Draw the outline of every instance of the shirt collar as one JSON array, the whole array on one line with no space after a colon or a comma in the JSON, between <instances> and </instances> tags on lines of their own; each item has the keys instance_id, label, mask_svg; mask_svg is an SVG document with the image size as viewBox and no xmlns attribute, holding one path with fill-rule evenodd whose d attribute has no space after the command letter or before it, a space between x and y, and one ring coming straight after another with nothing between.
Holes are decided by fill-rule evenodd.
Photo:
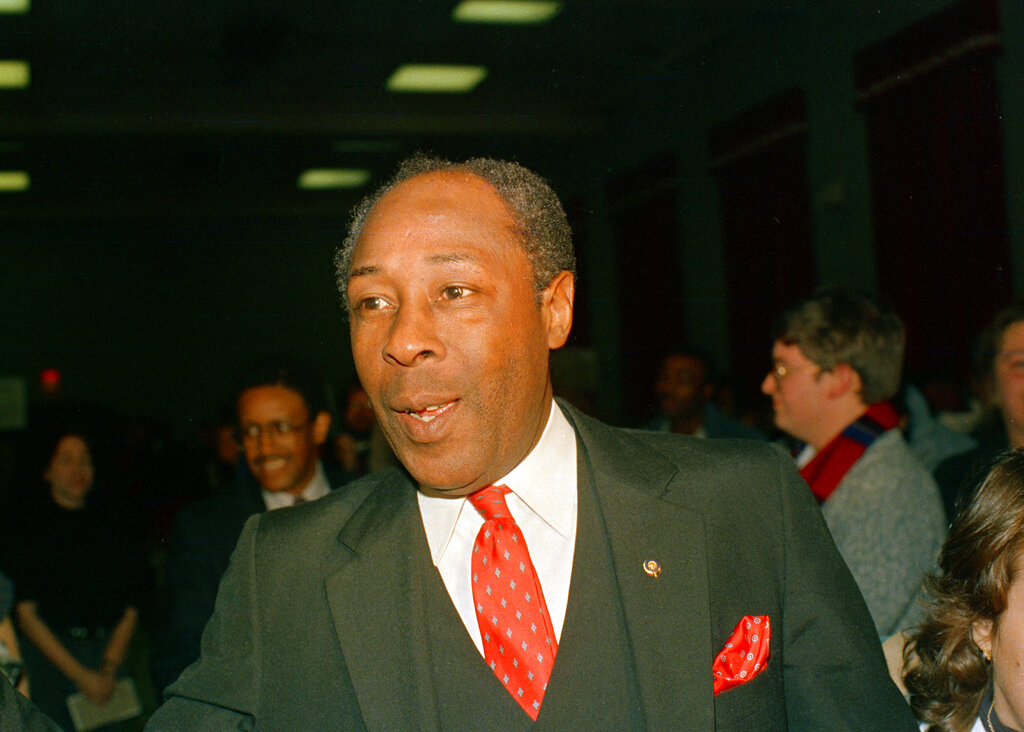
<instances>
[{"instance_id":1,"label":"shirt collar","mask_svg":"<svg viewBox=\"0 0 1024 732\"><path fill-rule=\"evenodd\" d=\"M552 400L548 421L536 446L512 471L495 481L493 485L504 485L530 509L563 537L569 537L575 529L575 513L567 508L574 504L576 487L575 472L575 432L562 412ZM465 497L457 499L427 496L418 491L418 501L435 566L447 548L462 511L477 512Z\"/></svg>"},{"instance_id":2,"label":"shirt collar","mask_svg":"<svg viewBox=\"0 0 1024 732\"><path fill-rule=\"evenodd\" d=\"M298 495L306 501L312 501L322 497L330 492L330 486L323 469L322 465L318 460L314 476ZM293 505L294 501L294 495L283 491L274 492L261 489L264 502L268 510L272 510Z\"/></svg>"}]
</instances>

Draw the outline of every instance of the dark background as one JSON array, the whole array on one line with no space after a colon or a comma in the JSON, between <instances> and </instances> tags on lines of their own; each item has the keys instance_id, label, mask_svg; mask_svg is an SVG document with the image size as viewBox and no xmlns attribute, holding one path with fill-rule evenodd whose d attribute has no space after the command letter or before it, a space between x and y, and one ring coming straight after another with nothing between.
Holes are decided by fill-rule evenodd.
<instances>
[{"instance_id":1,"label":"dark background","mask_svg":"<svg viewBox=\"0 0 1024 732\"><path fill-rule=\"evenodd\" d=\"M0 56L31 62L30 88L0 91L0 170L28 170L31 190L0 194L0 376L22 380L32 403L45 401L38 373L56 367L63 379L51 401L80 401L165 422L186 441L225 399L234 369L264 351L291 351L317 362L340 394L354 375L330 261L360 191L301 191L295 181L309 167L367 167L379 183L407 153L422 149L456 157L487 155L515 159L549 177L570 212L580 260L576 335L554 366L557 386L611 422L634 423L648 410L651 370L661 347L683 339L709 350L750 401L768 364L768 325L779 309L826 282L878 289L895 303L910 327L908 369L964 379L970 341L978 327L1024 285L1024 9L1018 0L792 0L593 0L566 2L554 20L543 26L477 26L452 23L453 2L208 0L198 3L109 0L36 0L27 15L0 15ZM403 62L480 63L489 77L468 95L402 95L385 91L384 80Z\"/></svg>"}]
</instances>

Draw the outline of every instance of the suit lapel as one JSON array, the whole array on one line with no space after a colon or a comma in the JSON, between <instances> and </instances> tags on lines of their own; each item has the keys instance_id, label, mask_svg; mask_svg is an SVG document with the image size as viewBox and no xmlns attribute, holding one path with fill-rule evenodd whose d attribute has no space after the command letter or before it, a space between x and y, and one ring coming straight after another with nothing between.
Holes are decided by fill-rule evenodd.
<instances>
[{"instance_id":1,"label":"suit lapel","mask_svg":"<svg viewBox=\"0 0 1024 732\"><path fill-rule=\"evenodd\" d=\"M433 568L418 509L415 489L403 473L391 473L366 499L339 533L341 567L326 579L326 591L340 645L367 727L372 728L404 728L437 729L439 725L430 673L430 662L424 624L425 600L420 577Z\"/></svg>"},{"instance_id":2,"label":"suit lapel","mask_svg":"<svg viewBox=\"0 0 1024 732\"><path fill-rule=\"evenodd\" d=\"M620 595L646 727L703 730L714 728L714 700L711 681L712 645L705 532L702 516L666 499L665 490L677 468L646 445L619 431L612 431L570 409L563 409L576 429L581 490L592 490L598 517L607 538L613 575ZM430 671L431 663L423 620L426 604L422 584L416 580L431 571L429 549L419 515L415 488L404 473L391 472L372 490L339 534L339 567L326 581L326 590L340 644L365 721L369 728L441 728ZM655 578L643 570L648 559L658 562L661 572ZM588 567L574 566L573 573L588 571Z\"/></svg>"},{"instance_id":3,"label":"suit lapel","mask_svg":"<svg viewBox=\"0 0 1024 732\"><path fill-rule=\"evenodd\" d=\"M666 485L676 477L677 468L645 445L566 410L578 433L580 489L591 483L610 548L613 571L618 584L647 727L704 730L714 728L714 702L711 679L712 649L707 560L703 517L664 498ZM656 561L655 577L645 571L645 562Z\"/></svg>"}]
</instances>

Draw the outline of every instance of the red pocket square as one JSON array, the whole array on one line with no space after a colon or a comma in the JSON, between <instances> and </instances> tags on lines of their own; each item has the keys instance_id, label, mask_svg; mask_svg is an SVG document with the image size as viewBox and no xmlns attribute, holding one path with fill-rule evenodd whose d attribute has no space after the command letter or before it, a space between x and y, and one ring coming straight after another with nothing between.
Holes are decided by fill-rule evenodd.
<instances>
[{"instance_id":1,"label":"red pocket square","mask_svg":"<svg viewBox=\"0 0 1024 732\"><path fill-rule=\"evenodd\" d=\"M713 665L713 689L715 695L748 681L758 674L766 667L770 654L770 625L768 615L743 617L722 649L715 658Z\"/></svg>"}]
</instances>

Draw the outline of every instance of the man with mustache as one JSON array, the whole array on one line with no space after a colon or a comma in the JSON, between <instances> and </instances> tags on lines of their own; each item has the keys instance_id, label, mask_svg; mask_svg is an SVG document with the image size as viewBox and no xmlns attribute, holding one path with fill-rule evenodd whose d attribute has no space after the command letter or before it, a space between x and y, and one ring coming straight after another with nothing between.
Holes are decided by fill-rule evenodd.
<instances>
[{"instance_id":1,"label":"man with mustache","mask_svg":"<svg viewBox=\"0 0 1024 732\"><path fill-rule=\"evenodd\" d=\"M184 507L177 516L167 555L167 577L170 599L166 623L157 636L153 667L154 681L161 690L176 678L180 672L199 656L201 634L214 609L218 585L246 519L255 514L318 499L346 481L346 474L326 474L320 460L320 450L326 439L331 422L323 382L311 364L288 356L263 356L241 373L236 390L237 426L236 437L241 445L248 470L237 470L235 483L206 500Z\"/></svg>"},{"instance_id":2,"label":"man with mustache","mask_svg":"<svg viewBox=\"0 0 1024 732\"><path fill-rule=\"evenodd\" d=\"M548 351L564 345L572 323L575 270L569 227L558 199L544 180L517 164L484 159L456 163L415 155L386 186L357 208L349 235L336 256L338 281L347 310L356 369L401 467L368 476L312 506L247 522L204 638L204 654L168 691L168 700L151 720L150 729L474 729L913 730L913 718L888 675L868 613L805 487L786 458L767 445L613 429L552 398ZM729 674L737 686L717 695L713 663L720 656L743 663L737 644L761 660Z\"/></svg>"}]
</instances>

